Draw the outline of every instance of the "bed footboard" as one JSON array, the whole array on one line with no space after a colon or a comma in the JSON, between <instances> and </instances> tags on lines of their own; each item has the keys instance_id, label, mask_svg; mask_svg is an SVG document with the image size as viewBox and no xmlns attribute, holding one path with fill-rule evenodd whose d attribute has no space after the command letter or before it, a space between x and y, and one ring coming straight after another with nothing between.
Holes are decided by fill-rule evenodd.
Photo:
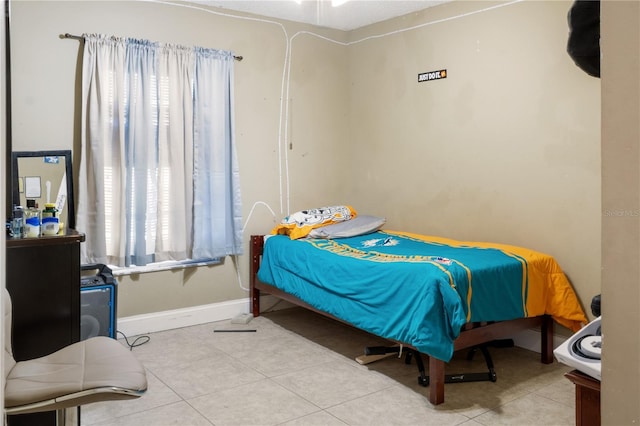
<instances>
[{"instance_id":1,"label":"bed footboard","mask_svg":"<svg viewBox=\"0 0 640 426\"><path fill-rule=\"evenodd\" d=\"M533 328L541 328L541 362L546 364L553 363L553 321L550 316L545 315L540 317L524 318L508 321L504 321L487 324L475 323L466 325L454 343L454 350L456 351L480 345L485 343L510 337L519 332ZM272 295L299 306L304 307L320 314L342 322L340 319L319 310L295 297L280 290L273 286L260 282L257 277L264 245L264 238L260 235L253 235L250 241L250 292L252 312L254 317L260 316L260 300L261 292ZM429 386L428 400L435 406L444 402L445 362L436 358L428 356Z\"/></svg>"}]
</instances>

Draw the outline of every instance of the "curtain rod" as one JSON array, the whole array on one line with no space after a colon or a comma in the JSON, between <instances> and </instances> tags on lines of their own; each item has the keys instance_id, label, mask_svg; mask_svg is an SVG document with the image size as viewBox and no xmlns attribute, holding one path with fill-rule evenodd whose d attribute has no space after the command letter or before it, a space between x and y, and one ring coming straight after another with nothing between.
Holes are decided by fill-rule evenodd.
<instances>
[{"instance_id":1,"label":"curtain rod","mask_svg":"<svg viewBox=\"0 0 640 426\"><path fill-rule=\"evenodd\" d=\"M84 37L70 34L69 33L65 33L65 34L60 35L60 38L67 39L71 39L80 40L84 41ZM233 56L236 61L241 61L243 60L243 56Z\"/></svg>"}]
</instances>

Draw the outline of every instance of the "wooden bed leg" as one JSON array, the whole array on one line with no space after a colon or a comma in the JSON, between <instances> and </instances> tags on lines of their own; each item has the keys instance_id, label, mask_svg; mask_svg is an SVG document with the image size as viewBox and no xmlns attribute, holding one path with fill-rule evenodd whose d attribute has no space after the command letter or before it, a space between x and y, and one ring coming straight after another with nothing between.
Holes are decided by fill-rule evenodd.
<instances>
[{"instance_id":1,"label":"wooden bed leg","mask_svg":"<svg viewBox=\"0 0 640 426\"><path fill-rule=\"evenodd\" d=\"M250 287L251 309L254 317L258 317L260 314L260 290L255 287L257 274L260 264L261 255L262 255L264 241L262 236L251 235L250 244L250 255L251 259L250 272Z\"/></svg>"},{"instance_id":2,"label":"wooden bed leg","mask_svg":"<svg viewBox=\"0 0 640 426\"><path fill-rule=\"evenodd\" d=\"M434 406L444 402L444 386L445 378L444 369L445 365L443 361L430 356L428 361L429 363L429 400Z\"/></svg>"},{"instance_id":3,"label":"wooden bed leg","mask_svg":"<svg viewBox=\"0 0 640 426\"><path fill-rule=\"evenodd\" d=\"M252 304L251 311L253 315L253 317L256 317L260 316L260 290L259 290L252 286L251 289L251 296L250 294Z\"/></svg>"},{"instance_id":4,"label":"wooden bed leg","mask_svg":"<svg viewBox=\"0 0 640 426\"><path fill-rule=\"evenodd\" d=\"M542 320L541 329L541 362L545 364L550 364L554 361L553 348L553 343L554 325L552 317L548 315L544 315Z\"/></svg>"}]
</instances>

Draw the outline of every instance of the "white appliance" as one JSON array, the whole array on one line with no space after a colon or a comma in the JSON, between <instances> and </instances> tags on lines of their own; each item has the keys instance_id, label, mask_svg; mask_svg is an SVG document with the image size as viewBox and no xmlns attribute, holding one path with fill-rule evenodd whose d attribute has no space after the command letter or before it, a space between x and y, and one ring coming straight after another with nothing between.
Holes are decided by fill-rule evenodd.
<instances>
[{"instance_id":1,"label":"white appliance","mask_svg":"<svg viewBox=\"0 0 640 426\"><path fill-rule=\"evenodd\" d=\"M554 354L558 361L562 363L570 366L600 381L601 379L601 353L602 345L601 320L601 315L572 336L554 350Z\"/></svg>"}]
</instances>

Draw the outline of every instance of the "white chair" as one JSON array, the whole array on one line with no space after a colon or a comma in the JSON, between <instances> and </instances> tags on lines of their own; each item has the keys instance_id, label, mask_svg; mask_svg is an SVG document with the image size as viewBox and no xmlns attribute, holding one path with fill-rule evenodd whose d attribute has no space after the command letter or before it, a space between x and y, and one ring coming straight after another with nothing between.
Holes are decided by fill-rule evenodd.
<instances>
[{"instance_id":1,"label":"white chair","mask_svg":"<svg viewBox=\"0 0 640 426\"><path fill-rule=\"evenodd\" d=\"M8 291L3 289L5 345L5 379L4 402L6 415L31 413L64 409L101 401L135 399L143 395L147 389L147 381L145 369L129 350L116 340L102 336L95 337L69 345L49 355L34 359L16 362L12 355L11 334L11 300Z\"/></svg>"}]
</instances>

